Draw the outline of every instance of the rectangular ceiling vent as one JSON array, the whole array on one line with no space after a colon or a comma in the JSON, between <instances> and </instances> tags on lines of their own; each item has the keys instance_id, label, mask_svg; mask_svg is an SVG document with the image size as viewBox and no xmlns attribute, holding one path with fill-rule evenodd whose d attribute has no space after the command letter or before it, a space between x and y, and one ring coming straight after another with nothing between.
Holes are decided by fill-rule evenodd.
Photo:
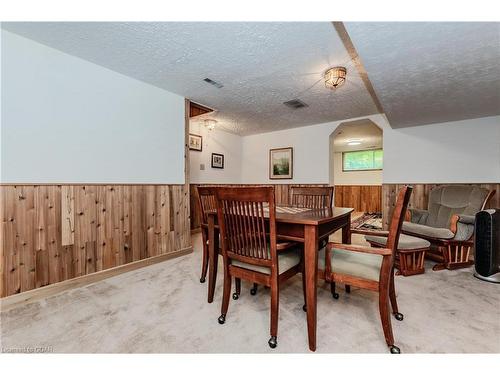
<instances>
[{"instance_id":1,"label":"rectangular ceiling vent","mask_svg":"<svg viewBox=\"0 0 500 375\"><path fill-rule=\"evenodd\" d=\"M287 101L283 103L285 105L289 107L289 108L296 109L307 107L308 107L308 105L300 100L298 99L292 99L294 100Z\"/></svg>"},{"instance_id":2,"label":"rectangular ceiling vent","mask_svg":"<svg viewBox=\"0 0 500 375\"><path fill-rule=\"evenodd\" d=\"M204 81L220 89L220 88L225 87L222 84L212 80L208 78L205 78Z\"/></svg>"}]
</instances>

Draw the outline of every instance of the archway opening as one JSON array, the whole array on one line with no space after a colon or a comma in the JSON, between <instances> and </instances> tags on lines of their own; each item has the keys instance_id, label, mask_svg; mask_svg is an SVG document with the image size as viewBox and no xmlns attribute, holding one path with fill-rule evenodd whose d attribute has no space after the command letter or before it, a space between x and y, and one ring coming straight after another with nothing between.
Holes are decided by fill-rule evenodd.
<instances>
[{"instance_id":1,"label":"archway opening","mask_svg":"<svg viewBox=\"0 0 500 375\"><path fill-rule=\"evenodd\" d=\"M335 186L335 206L353 207L358 215L354 215L353 219L364 215L378 220L375 224L381 224L382 200L383 145L383 130L368 118L341 123L330 135L329 160L329 184Z\"/></svg>"}]
</instances>

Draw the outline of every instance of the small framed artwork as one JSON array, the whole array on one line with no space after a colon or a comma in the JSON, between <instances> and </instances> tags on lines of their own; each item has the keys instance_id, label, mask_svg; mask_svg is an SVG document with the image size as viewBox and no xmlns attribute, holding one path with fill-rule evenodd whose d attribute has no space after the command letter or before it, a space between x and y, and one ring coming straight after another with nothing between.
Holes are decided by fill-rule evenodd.
<instances>
[{"instance_id":1,"label":"small framed artwork","mask_svg":"<svg viewBox=\"0 0 500 375\"><path fill-rule=\"evenodd\" d=\"M201 153L202 149L202 136L190 133L189 136L189 150L200 151Z\"/></svg>"},{"instance_id":2,"label":"small framed artwork","mask_svg":"<svg viewBox=\"0 0 500 375\"><path fill-rule=\"evenodd\" d=\"M270 150L269 161L269 179L293 179L293 147L288 147L286 148L279 148Z\"/></svg>"},{"instance_id":3,"label":"small framed artwork","mask_svg":"<svg viewBox=\"0 0 500 375\"><path fill-rule=\"evenodd\" d=\"M223 169L224 167L224 156L223 154L213 153L211 155L211 166L212 168L216 168Z\"/></svg>"}]
</instances>

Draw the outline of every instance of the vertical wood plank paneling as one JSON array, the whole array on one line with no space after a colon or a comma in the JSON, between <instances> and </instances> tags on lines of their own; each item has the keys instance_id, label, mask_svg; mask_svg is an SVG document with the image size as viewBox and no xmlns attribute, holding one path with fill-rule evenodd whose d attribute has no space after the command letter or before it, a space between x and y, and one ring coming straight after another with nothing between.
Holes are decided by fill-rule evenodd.
<instances>
[{"instance_id":1,"label":"vertical wood plank paneling","mask_svg":"<svg viewBox=\"0 0 500 375\"><path fill-rule=\"evenodd\" d=\"M0 225L0 292L2 297L77 277L157 255L169 253L190 247L189 226L189 188L185 185L39 185L1 185Z\"/></svg>"},{"instance_id":2,"label":"vertical wood plank paneling","mask_svg":"<svg viewBox=\"0 0 500 375\"><path fill-rule=\"evenodd\" d=\"M34 249L36 266L35 270L36 288L50 284L49 283L49 266L48 251L47 228L48 200L48 190L49 186L42 185L42 186L35 187L35 203L36 217L35 240L35 244ZM17 228L17 232L21 231L21 226L24 225L20 222ZM17 204L16 208L20 209L21 205ZM24 249L24 251L29 251L29 249Z\"/></svg>"},{"instance_id":3,"label":"vertical wood plank paneling","mask_svg":"<svg viewBox=\"0 0 500 375\"><path fill-rule=\"evenodd\" d=\"M123 186L123 223L124 245L125 258L124 261L125 263L129 263L133 261L132 246L132 221L131 223L132 215L131 211L132 207L132 203L131 186Z\"/></svg>"},{"instance_id":4,"label":"vertical wood plank paneling","mask_svg":"<svg viewBox=\"0 0 500 375\"><path fill-rule=\"evenodd\" d=\"M352 207L355 211L362 212L368 212L372 213L377 212L382 212L382 186L372 185L336 185L334 191L334 198L335 206L340 207Z\"/></svg>"},{"instance_id":5,"label":"vertical wood plank paneling","mask_svg":"<svg viewBox=\"0 0 500 375\"><path fill-rule=\"evenodd\" d=\"M16 191L16 187L12 186L7 186L4 191L4 196L5 198L2 203L5 213L5 218L3 223L4 237L4 262L5 266L3 278L5 282L4 290L6 295L20 292L19 259L18 247L16 229L18 225L16 214L16 205L18 198Z\"/></svg>"},{"instance_id":6,"label":"vertical wood plank paneling","mask_svg":"<svg viewBox=\"0 0 500 375\"><path fill-rule=\"evenodd\" d=\"M95 267L96 271L100 271L105 269L104 264L105 263L104 256L107 252L106 249L111 245L107 243L106 234L106 204L105 199L106 191L105 186L98 186L96 192L96 254Z\"/></svg>"},{"instance_id":7,"label":"vertical wood plank paneling","mask_svg":"<svg viewBox=\"0 0 500 375\"><path fill-rule=\"evenodd\" d=\"M47 216L46 231L48 263L49 284L53 284L62 280L61 271L61 264L60 253L62 237L60 221L61 217L61 190L59 186L50 186L47 190ZM29 250L25 252L29 253Z\"/></svg>"},{"instance_id":8,"label":"vertical wood plank paneling","mask_svg":"<svg viewBox=\"0 0 500 375\"><path fill-rule=\"evenodd\" d=\"M18 207L16 215L19 225L19 229L17 236L20 264L19 262L20 282L21 292L32 289L36 286L35 278L35 269L36 261L34 252L28 250L34 248L35 244L35 193L33 189L28 189L25 187L20 187L17 194L18 198Z\"/></svg>"},{"instance_id":9,"label":"vertical wood plank paneling","mask_svg":"<svg viewBox=\"0 0 500 375\"><path fill-rule=\"evenodd\" d=\"M65 185L61 187L61 216L62 214L61 223L61 230L62 234L61 241L63 246L73 245L74 241L74 223L75 219L74 206L74 186Z\"/></svg>"}]
</instances>

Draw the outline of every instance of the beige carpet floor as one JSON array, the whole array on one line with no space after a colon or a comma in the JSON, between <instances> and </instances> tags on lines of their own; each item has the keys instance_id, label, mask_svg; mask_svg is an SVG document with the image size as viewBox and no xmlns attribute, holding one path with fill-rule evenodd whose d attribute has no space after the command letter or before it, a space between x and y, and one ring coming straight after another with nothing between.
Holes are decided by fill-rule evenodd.
<instances>
[{"instance_id":1,"label":"beige carpet floor","mask_svg":"<svg viewBox=\"0 0 500 375\"><path fill-rule=\"evenodd\" d=\"M1 312L1 350L29 347L49 347L56 353L78 352L105 353L153 353L192 352L197 353L308 352L306 322L302 308L301 276L294 278L284 285L280 293L280 310L278 346L274 351L268 347L269 329L269 291L261 287L256 296L250 296L248 283L242 282L242 294L239 300L230 302L226 325L216 323L220 312L222 276L220 272L214 303L206 303L207 284L199 283L201 237L197 234L193 238L195 249L193 254L137 270L6 311ZM472 269L433 272L429 263L425 274L406 278L400 276L395 279L400 309L405 315L404 322L392 320L396 343L404 353L454 353L500 352L500 285L486 283L473 278ZM321 284L318 293L318 332L317 352L342 353L388 353L379 319L376 293L353 289L351 294L346 294L340 286L340 300L333 300L327 287ZM353 242L362 242L362 237L354 235Z\"/></svg>"}]
</instances>

